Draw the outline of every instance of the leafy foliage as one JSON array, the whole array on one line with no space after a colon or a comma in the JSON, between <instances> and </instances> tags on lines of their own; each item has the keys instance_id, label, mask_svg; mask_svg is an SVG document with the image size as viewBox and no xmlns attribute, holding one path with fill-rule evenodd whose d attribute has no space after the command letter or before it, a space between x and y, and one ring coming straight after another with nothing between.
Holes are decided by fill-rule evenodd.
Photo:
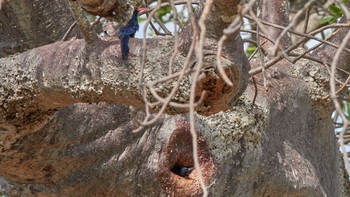
<instances>
[{"instance_id":1,"label":"leafy foliage","mask_svg":"<svg viewBox=\"0 0 350 197\"><path fill-rule=\"evenodd\" d=\"M343 14L342 10L341 9L341 8L334 4L330 4L332 5L329 5L328 10L329 15L327 15L323 17L319 20L319 23L322 25L324 25L336 22L338 18L340 18Z\"/></svg>"},{"instance_id":2,"label":"leafy foliage","mask_svg":"<svg viewBox=\"0 0 350 197\"><path fill-rule=\"evenodd\" d=\"M171 12L171 7L163 7L165 8L161 8L161 9L156 12L158 13L156 13L159 18L163 18L163 16L164 16Z\"/></svg>"}]
</instances>

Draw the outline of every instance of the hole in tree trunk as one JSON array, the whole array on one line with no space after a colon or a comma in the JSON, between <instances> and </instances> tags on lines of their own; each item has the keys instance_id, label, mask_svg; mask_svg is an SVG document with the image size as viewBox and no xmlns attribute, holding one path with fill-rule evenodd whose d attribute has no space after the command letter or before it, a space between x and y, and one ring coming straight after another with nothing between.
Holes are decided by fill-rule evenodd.
<instances>
[{"instance_id":1,"label":"hole in tree trunk","mask_svg":"<svg viewBox=\"0 0 350 197\"><path fill-rule=\"evenodd\" d=\"M176 120L176 126L168 140L165 148L163 149L164 155L162 163L158 172L158 176L162 184L162 188L168 196L190 197L191 196L202 196L202 191L197 178L197 173L194 169L192 138L190 131L190 126L188 121L181 117ZM200 167L202 173L203 181L208 185L215 173L216 169L211 155L205 140L198 132L198 152Z\"/></svg>"},{"instance_id":2,"label":"hole in tree trunk","mask_svg":"<svg viewBox=\"0 0 350 197\"><path fill-rule=\"evenodd\" d=\"M178 163L174 163L176 164L170 169L170 171L179 176L183 177L187 177L193 170L193 168L188 166L184 166Z\"/></svg>"}]
</instances>

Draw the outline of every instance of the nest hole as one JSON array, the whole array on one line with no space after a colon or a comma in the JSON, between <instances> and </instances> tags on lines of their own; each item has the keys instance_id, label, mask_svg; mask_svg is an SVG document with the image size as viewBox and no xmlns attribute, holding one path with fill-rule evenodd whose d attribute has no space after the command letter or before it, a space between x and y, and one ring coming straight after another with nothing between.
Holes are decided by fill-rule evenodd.
<instances>
[{"instance_id":1,"label":"nest hole","mask_svg":"<svg viewBox=\"0 0 350 197\"><path fill-rule=\"evenodd\" d=\"M179 163L175 163L175 165L169 170L173 173L181 177L187 177L191 174L193 170L193 166L186 166L182 165Z\"/></svg>"}]
</instances>

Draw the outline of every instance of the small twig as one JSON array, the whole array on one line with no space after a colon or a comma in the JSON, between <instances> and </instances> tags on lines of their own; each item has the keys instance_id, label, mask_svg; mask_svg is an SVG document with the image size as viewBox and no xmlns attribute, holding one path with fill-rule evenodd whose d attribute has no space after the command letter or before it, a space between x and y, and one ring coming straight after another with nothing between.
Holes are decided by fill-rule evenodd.
<instances>
[{"instance_id":1,"label":"small twig","mask_svg":"<svg viewBox=\"0 0 350 197\"><path fill-rule=\"evenodd\" d=\"M254 90L254 95L252 103L252 105L254 105L258 94L258 90L255 78L254 76L251 76L253 82L254 88L255 92Z\"/></svg>"},{"instance_id":2,"label":"small twig","mask_svg":"<svg viewBox=\"0 0 350 197\"><path fill-rule=\"evenodd\" d=\"M69 28L65 34L62 38L61 41L65 41L66 39L69 35L75 26L76 26L77 22L75 21L74 21Z\"/></svg>"},{"instance_id":3,"label":"small twig","mask_svg":"<svg viewBox=\"0 0 350 197\"><path fill-rule=\"evenodd\" d=\"M220 38L218 42L217 57L217 67L220 74L220 75L227 85L228 84L229 86L233 86L233 84L229 78L226 74L224 69L222 65L221 58L222 51L224 42L228 37L230 35L234 33L237 33L241 26L240 24L242 23L241 16L237 16L229 26L228 28L224 29L223 33L225 34ZM251 8L254 5L255 1L256 0L250 0L243 10L241 14L241 15L245 15Z\"/></svg>"},{"instance_id":4,"label":"small twig","mask_svg":"<svg viewBox=\"0 0 350 197\"><path fill-rule=\"evenodd\" d=\"M275 45L273 51L274 54L272 55L276 56L278 51L279 45L281 41L284 36L291 28L295 26L295 24L298 19L302 14L308 8L313 4L315 0L312 0L305 4L305 5L303 9L299 10L293 19L287 27L283 29L283 30L279 36L276 40Z\"/></svg>"},{"instance_id":5,"label":"small twig","mask_svg":"<svg viewBox=\"0 0 350 197\"><path fill-rule=\"evenodd\" d=\"M339 45L335 44L331 42L326 41L323 39L318 38L314 36L310 36L324 31L324 30L332 28L346 28L350 26L349 24L344 23L342 24L335 24L327 25L313 31L308 34L306 34L294 31L290 29L288 32L302 37L307 38L318 41L336 48L339 48ZM271 23L265 21L261 21L263 24L280 29L285 29L285 27ZM248 16L246 16L244 17L250 20L252 20L254 19ZM350 52L350 49L346 48L344 49L349 52ZM248 30L242 30L240 31L247 31L248 33ZM308 41L306 40L308 39L304 39L304 42ZM334 35L337 32L333 32ZM251 30L249 30L249 31L253 31Z\"/></svg>"},{"instance_id":6,"label":"small twig","mask_svg":"<svg viewBox=\"0 0 350 197\"><path fill-rule=\"evenodd\" d=\"M155 14L154 16L153 14L153 19L157 20L156 21L163 30L164 32L163 36L164 35L171 35L172 37L172 33L170 31L164 24L159 17Z\"/></svg>"},{"instance_id":7,"label":"small twig","mask_svg":"<svg viewBox=\"0 0 350 197\"><path fill-rule=\"evenodd\" d=\"M349 20L350 18L350 12L348 7L347 9L347 6L341 1L338 2L340 7L345 15L347 20Z\"/></svg>"},{"instance_id":8,"label":"small twig","mask_svg":"<svg viewBox=\"0 0 350 197\"><path fill-rule=\"evenodd\" d=\"M336 94L339 94L340 91L341 93L342 89L343 91L345 87L348 87L348 85L350 78L350 74L346 80L336 92ZM321 99L325 100L323 99L327 99L332 95L330 94L327 95L321 98Z\"/></svg>"},{"instance_id":9,"label":"small twig","mask_svg":"<svg viewBox=\"0 0 350 197\"><path fill-rule=\"evenodd\" d=\"M189 104L185 104L174 102L168 102L167 99L168 98L163 98L159 96L153 87L149 87L152 94L157 100L163 103L163 105L168 103L168 105L173 107L182 108L189 108L190 106ZM201 104L204 100L206 95L206 91L203 91L200 98L194 105L195 108Z\"/></svg>"},{"instance_id":10,"label":"small twig","mask_svg":"<svg viewBox=\"0 0 350 197\"><path fill-rule=\"evenodd\" d=\"M265 69L266 69L274 65L281 60L282 60L285 55L286 54L282 54L284 53L280 54L265 64ZM287 55L289 53L298 47L301 43L306 42L304 41L308 38L304 38L302 39L296 43L292 45L284 51ZM262 70L262 66L258 67L249 71L250 76L251 75L254 75L260 73ZM317 33L323 29L323 31L325 27L321 28L320 28L311 32L310 31L310 35L313 35ZM344 27L342 24L340 27ZM326 30L328 28L327 26ZM348 26L347 24L346 26Z\"/></svg>"},{"instance_id":11,"label":"small twig","mask_svg":"<svg viewBox=\"0 0 350 197\"><path fill-rule=\"evenodd\" d=\"M141 68L140 72L139 85L142 97L144 102L145 102L145 106L146 116L143 122L147 122L148 120L151 116L150 110L150 106L148 104L147 96L144 84L144 71L146 59L146 54L147 50L146 46L147 44L146 35L148 26L151 21L152 17L160 7L161 0L157 0L157 5L155 9L153 9L146 21L145 24L143 31L142 53Z\"/></svg>"},{"instance_id":12,"label":"small twig","mask_svg":"<svg viewBox=\"0 0 350 197\"><path fill-rule=\"evenodd\" d=\"M78 26L80 30L81 31L85 41L89 44L93 43L94 41L98 40L98 39L97 35L93 32L92 33L91 27L89 21L84 13L84 12L80 5L77 1L68 1L69 4L72 12L74 16Z\"/></svg>"},{"instance_id":13,"label":"small twig","mask_svg":"<svg viewBox=\"0 0 350 197\"><path fill-rule=\"evenodd\" d=\"M303 31L302 33L306 34L308 30L309 20L311 8L311 5L309 8L308 6L305 14L304 22ZM305 42L300 45L305 46L305 43L307 42Z\"/></svg>"},{"instance_id":14,"label":"small twig","mask_svg":"<svg viewBox=\"0 0 350 197\"><path fill-rule=\"evenodd\" d=\"M274 44L274 41L264 34L263 35L260 31L259 33L260 37L261 37L270 42L273 44ZM240 30L241 32L245 32L253 34L257 34L257 32L253 30ZM257 43L253 43L256 44L257 46Z\"/></svg>"},{"instance_id":15,"label":"small twig","mask_svg":"<svg viewBox=\"0 0 350 197\"><path fill-rule=\"evenodd\" d=\"M162 35L162 33L158 31L156 27L155 26L152 21L150 21L150 25L152 29L155 33L157 35ZM148 3L147 0L142 1L144 2L146 7L148 7ZM141 16L143 14L142 11L139 13L138 12L138 16ZM146 14L145 12L147 19L149 16L148 11Z\"/></svg>"},{"instance_id":16,"label":"small twig","mask_svg":"<svg viewBox=\"0 0 350 197\"><path fill-rule=\"evenodd\" d=\"M98 16L96 20L91 24L91 28L92 28L100 22L102 17Z\"/></svg>"},{"instance_id":17,"label":"small twig","mask_svg":"<svg viewBox=\"0 0 350 197\"><path fill-rule=\"evenodd\" d=\"M139 15L141 15L152 12L154 8L155 9L159 10L158 9L160 8L171 6L171 3L165 2L167 3L162 3L160 4L157 3L157 5L153 7L151 7L148 9L140 12ZM191 4L199 4L199 1L182 0L181 0L176 0L178 1L174 1L174 5L181 5L185 4L189 2ZM158 8L158 4L159 6L159 8Z\"/></svg>"},{"instance_id":18,"label":"small twig","mask_svg":"<svg viewBox=\"0 0 350 197\"><path fill-rule=\"evenodd\" d=\"M174 51L171 56L169 61L168 68L168 73L169 75L172 74L172 68L173 62L178 52L179 44L179 36L177 28L178 20L177 11L173 0L170 0L170 4L173 12L173 16L174 20L173 19L174 32L175 36L174 37L175 44L174 45Z\"/></svg>"},{"instance_id":19,"label":"small twig","mask_svg":"<svg viewBox=\"0 0 350 197\"><path fill-rule=\"evenodd\" d=\"M305 24L304 22L303 33L306 34L307 33L308 23L309 25L310 10L311 10L310 7L307 7L307 8L305 15L305 19L304 20Z\"/></svg>"},{"instance_id":20,"label":"small twig","mask_svg":"<svg viewBox=\"0 0 350 197\"><path fill-rule=\"evenodd\" d=\"M152 28L156 35L164 36L167 34L159 32L151 20L150 22L151 28ZM147 1L144 1L146 5L147 8L148 6ZM146 13L147 18L150 16L148 15L150 14ZM140 12L139 15L142 15ZM154 16L156 16L155 14Z\"/></svg>"},{"instance_id":21,"label":"small twig","mask_svg":"<svg viewBox=\"0 0 350 197\"><path fill-rule=\"evenodd\" d=\"M256 24L260 29L263 34L268 35L269 32L268 31L261 21L260 20L255 14L252 8L251 10L250 8L249 13L250 15Z\"/></svg>"},{"instance_id":22,"label":"small twig","mask_svg":"<svg viewBox=\"0 0 350 197\"><path fill-rule=\"evenodd\" d=\"M347 44L349 39L350 39L350 32L348 32L345 37L343 41L337 51L333 59L331 66L330 86L331 92L331 98L333 102L337 112L338 112L342 120L343 124L342 130L340 133L339 137L339 141L341 148L342 151L345 168L348 174L350 174L350 167L347 153L345 148L344 139L344 135L348 127L349 123L348 119L347 118L342 110L341 106L338 100L337 101L337 96L335 86L335 78L336 68L340 58L340 56Z\"/></svg>"},{"instance_id":23,"label":"small twig","mask_svg":"<svg viewBox=\"0 0 350 197\"><path fill-rule=\"evenodd\" d=\"M256 48L253 52L248 59L249 62L254 56L254 54L255 56L258 51L258 48ZM257 44L256 42L255 44Z\"/></svg>"},{"instance_id":24,"label":"small twig","mask_svg":"<svg viewBox=\"0 0 350 197\"><path fill-rule=\"evenodd\" d=\"M202 189L203 193L203 197L207 197L208 195L208 191L204 182L202 172L200 168L198 153L198 143L197 134L195 128L195 120L194 116L195 112L195 105L194 107L195 100L196 94L195 96L197 81L203 65L203 51L204 41L206 33L206 27L205 22L209 13L211 7L213 2L213 0L206 0L205 5L202 12L198 22L198 24L200 28L200 34L198 44L197 44L195 49L196 55L198 61L196 69L197 69L193 76L191 88L190 100L189 102L190 106L189 110L190 122L190 130L192 138L193 153L193 157L195 169L197 173L197 175L198 181ZM189 11L191 6L189 2L187 4Z\"/></svg>"},{"instance_id":25,"label":"small twig","mask_svg":"<svg viewBox=\"0 0 350 197\"><path fill-rule=\"evenodd\" d=\"M144 126L150 125L155 123L159 118L165 111L171 100L177 91L181 81L187 72L186 73L187 69L188 63L186 65L179 74L179 77L176 83L169 94L165 100L160 99L163 101L163 104L161 108L158 112L151 120L147 119L144 120L141 124ZM180 106L180 104L172 103L172 105L181 107ZM147 98L145 97L144 96L144 101L147 102ZM146 102L147 109L150 105L149 104L148 106ZM152 91L152 89L149 90Z\"/></svg>"},{"instance_id":26,"label":"small twig","mask_svg":"<svg viewBox=\"0 0 350 197\"><path fill-rule=\"evenodd\" d=\"M265 65L264 54L262 52L260 41L259 28L257 25L257 30L256 39L258 44L257 47L259 53L259 57L261 64L262 68L263 82L263 84L266 91L267 89L267 82L265 68L264 70Z\"/></svg>"},{"instance_id":27,"label":"small twig","mask_svg":"<svg viewBox=\"0 0 350 197\"><path fill-rule=\"evenodd\" d=\"M305 56L308 53L316 49L324 44L324 42L319 42L321 43L314 45L316 46L311 47L308 49L299 54L297 57L292 60L292 63L294 63ZM328 40L334 36L336 34L332 34L326 38L325 41ZM322 61L321 62L322 64Z\"/></svg>"},{"instance_id":28,"label":"small twig","mask_svg":"<svg viewBox=\"0 0 350 197\"><path fill-rule=\"evenodd\" d=\"M331 42L326 41L336 34L338 30L332 34L324 40L320 40L322 41L318 44L306 50L302 53L298 55L292 54L292 52L288 52L290 56L283 50L281 52L282 56L287 60L292 63L294 63L300 59L305 57L306 54L311 51L317 48L323 44L327 44ZM259 34L260 36L268 40L272 43L274 43L273 41L268 38L264 35L260 33ZM321 63L323 62L319 60L308 56L307 57L306 59L316 60L316 62ZM299 42L292 46L293 49L296 46L303 45L301 44L306 42L305 41L303 42ZM251 33L257 34L257 32L252 30L241 30L243 31ZM338 49L338 45L331 43L331 46L337 47ZM292 56L297 56L297 57L293 59L289 57ZM306 37L310 37L312 36L308 36Z\"/></svg>"},{"instance_id":29,"label":"small twig","mask_svg":"<svg viewBox=\"0 0 350 197\"><path fill-rule=\"evenodd\" d=\"M155 26L151 20L150 25L152 29L156 35L165 36L166 34L159 31L157 29ZM148 15L147 16L148 18Z\"/></svg>"},{"instance_id":30,"label":"small twig","mask_svg":"<svg viewBox=\"0 0 350 197\"><path fill-rule=\"evenodd\" d=\"M157 84L165 82L180 76L182 74L183 70L180 71L175 73L173 73L162 78L151 82L149 85L150 86L155 86ZM195 69L187 69L186 68L185 73L186 75L190 73L192 73L196 71ZM187 68L187 66L185 67Z\"/></svg>"},{"instance_id":31,"label":"small twig","mask_svg":"<svg viewBox=\"0 0 350 197\"><path fill-rule=\"evenodd\" d=\"M179 86L181 81L185 75L188 71L187 69L196 43L196 39L198 32L197 28L194 25L193 30L193 38L191 46L186 58L183 69L178 73L171 76L168 76L160 80L158 80L154 83L159 83L166 78L173 78L174 76L178 76L178 79L171 92L166 99L161 108L156 115L152 118L151 119L150 108L151 105L147 98L145 90L146 90L145 87L143 83L143 75L146 55L146 51L145 47L146 41L145 36L143 39L143 43L144 45L142 61L140 80L140 84L141 94L145 103L146 117L142 123L140 123L144 126L147 126L152 124L155 123L164 112L166 108L169 104L172 98L175 94L178 89ZM146 34L147 26L151 19L153 14L158 10L156 8L150 15L147 20L144 29L144 35ZM192 10L189 10L190 20L191 18L191 24L195 23L195 21Z\"/></svg>"},{"instance_id":32,"label":"small twig","mask_svg":"<svg viewBox=\"0 0 350 197\"><path fill-rule=\"evenodd\" d=\"M155 26L151 20L150 22L151 28L152 28L156 35L163 36L168 35L172 35L172 34L166 27L157 15L153 15L153 19L156 20L156 21L163 30L166 33L163 33L159 31L158 30ZM149 17L148 13L146 13L146 16Z\"/></svg>"}]
</instances>

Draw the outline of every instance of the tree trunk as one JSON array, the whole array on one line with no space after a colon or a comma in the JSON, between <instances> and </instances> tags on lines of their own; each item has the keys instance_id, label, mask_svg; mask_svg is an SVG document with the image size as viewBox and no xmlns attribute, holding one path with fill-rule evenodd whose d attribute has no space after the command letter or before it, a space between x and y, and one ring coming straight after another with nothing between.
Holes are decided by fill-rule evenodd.
<instances>
[{"instance_id":1,"label":"tree trunk","mask_svg":"<svg viewBox=\"0 0 350 197\"><path fill-rule=\"evenodd\" d=\"M0 61L0 191L10 196L202 196L202 192L195 169L185 178L176 171L176 167L193 168L192 141L187 110L170 106L156 123L137 132L133 132L139 126L135 119L142 119L145 115L143 111L132 112L127 105L142 109L144 105L139 85L140 61L142 57L142 40L133 39L130 45L131 51L127 62L121 60L120 43L117 39L100 40L90 45L78 39L50 44L51 40L43 38L25 47L13 48L13 53L36 47L22 53L10 56L0 48L0 54L7 54ZM328 94L329 78L327 68L304 58L293 65L283 59L265 73L268 81L268 90L263 85L263 75L257 74L258 94L256 102L252 105L255 89L253 83L248 80L249 63L244 53L242 41L239 35L230 36L225 43L221 60L226 72L234 83L232 87L225 84L215 69L217 42L222 35L223 30L240 11L240 1L216 0L207 21L208 33L205 41L204 68L199 81L193 82L191 73L181 81L180 91L172 98L173 102L188 103L191 83L198 83L196 93L207 92L197 110L195 125L199 136L198 145L200 168L210 196L291 196L349 196L348 181L343 172L343 164L339 155L331 118L332 106L330 101L320 99ZM156 38L147 41L147 59L145 67L145 85L168 75L168 53L173 50L173 40L169 38ZM174 72L179 71L186 60L187 47L183 47L174 62ZM168 95L174 83L165 83L154 88L159 95ZM183 32L184 46L190 43L192 29L188 26ZM66 29L53 25L50 30L61 29L54 41L64 35ZM23 37L0 37L0 43L18 39ZM282 39L283 49L291 44L287 37ZM19 21L2 14L0 20ZM56 19L67 14L65 10L55 14ZM9 4L7 0L2 6L6 14ZM251 61L253 69L258 67L260 62ZM68 27L72 21L67 20L64 27ZM154 97L148 93L149 100L154 101ZM198 61L193 57L191 61L195 65ZM262 1L261 6L267 6L266 1ZM63 7L62 1L54 1ZM27 28L20 26L23 32ZM160 109L155 107L154 112Z\"/></svg>"}]
</instances>

